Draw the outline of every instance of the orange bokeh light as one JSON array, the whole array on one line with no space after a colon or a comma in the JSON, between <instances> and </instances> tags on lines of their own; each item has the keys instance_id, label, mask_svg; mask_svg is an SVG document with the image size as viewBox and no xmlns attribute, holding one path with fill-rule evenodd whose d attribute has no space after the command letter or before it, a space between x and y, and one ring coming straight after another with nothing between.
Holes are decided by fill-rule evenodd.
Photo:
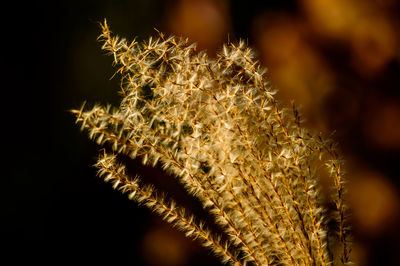
<instances>
[{"instance_id":1,"label":"orange bokeh light","mask_svg":"<svg viewBox=\"0 0 400 266\"><path fill-rule=\"evenodd\" d=\"M188 37L190 42L196 42L200 50L206 50L210 54L214 54L226 38L229 30L228 6L226 1L221 1L205 0L201 1L197 0L177 0L167 12L167 24L170 30L176 35Z\"/></svg>"}]
</instances>

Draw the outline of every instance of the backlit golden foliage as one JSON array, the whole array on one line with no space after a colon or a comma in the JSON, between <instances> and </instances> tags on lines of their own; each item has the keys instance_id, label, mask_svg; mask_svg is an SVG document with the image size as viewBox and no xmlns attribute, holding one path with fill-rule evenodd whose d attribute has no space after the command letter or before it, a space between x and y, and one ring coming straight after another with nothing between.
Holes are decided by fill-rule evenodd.
<instances>
[{"instance_id":1,"label":"backlit golden foliage","mask_svg":"<svg viewBox=\"0 0 400 266\"><path fill-rule=\"evenodd\" d=\"M331 141L308 132L296 107L282 108L275 98L276 91L272 90L252 52L243 42L225 45L215 59L210 59L205 52L195 52L195 44L190 44L185 40L160 34L158 39L152 39L142 44L113 36L104 21L100 38L104 49L112 55L122 77L121 87L122 101L118 108L98 106L72 111L83 129L87 129L91 138L104 147L96 165L102 178L127 195L131 199L146 206L191 237L210 249L224 262L237 265L244 265L251 262L257 265L307 265L350 264L349 228L347 222L347 209L344 199L345 192L343 162ZM207 226L170 199L163 196L151 186L141 184L140 177L131 178L128 174L125 166L118 158L118 154L124 154L133 159L140 157L144 164L153 165L159 164L172 176L178 179L190 195L196 197L213 216L223 232L224 238L209 230ZM324 167L330 179L327 196L322 193L320 170ZM331 202L332 208L327 208L327 201Z\"/></svg>"}]
</instances>

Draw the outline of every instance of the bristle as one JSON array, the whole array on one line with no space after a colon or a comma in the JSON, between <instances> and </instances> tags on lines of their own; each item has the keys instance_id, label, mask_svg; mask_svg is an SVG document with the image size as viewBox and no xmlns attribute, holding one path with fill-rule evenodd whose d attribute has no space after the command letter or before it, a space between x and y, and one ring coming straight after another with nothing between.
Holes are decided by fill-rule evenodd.
<instances>
[{"instance_id":1,"label":"bristle","mask_svg":"<svg viewBox=\"0 0 400 266\"><path fill-rule=\"evenodd\" d=\"M346 265L351 263L349 258L350 246L347 216L348 210L344 201L345 186L343 162L331 141L318 135L313 136L303 127L301 114L294 103L290 109L282 108L275 98L276 91L271 89L251 49L242 41L237 44L224 45L220 54L214 59L208 58L205 52L196 53L194 45L181 38L167 37L159 31L159 38L151 38L143 44L113 36L105 20L99 38L103 43L103 49L110 53L119 67L117 73L121 74L121 94L123 98L118 109L96 106L89 110L84 109L72 111L83 128L89 130L89 137L101 145L109 145L115 154L123 154L133 158L140 157L143 163L154 167L159 163L167 173L177 178L189 194L199 199L205 209L211 213L225 234L224 238L215 236L204 225L173 201L165 199L152 186L142 186L137 178L131 179L126 175L125 166L117 162L117 157L104 152L98 160L99 175L131 199L143 204L185 233L189 237L198 240L220 257L222 262L238 265L254 264L259 265L327 265L340 260ZM316 170L325 164L333 181L332 199L336 208L332 218L325 208L320 178ZM339 225L338 239L342 246L341 252L333 252L328 245L327 236L328 231L327 220L335 219Z\"/></svg>"}]
</instances>

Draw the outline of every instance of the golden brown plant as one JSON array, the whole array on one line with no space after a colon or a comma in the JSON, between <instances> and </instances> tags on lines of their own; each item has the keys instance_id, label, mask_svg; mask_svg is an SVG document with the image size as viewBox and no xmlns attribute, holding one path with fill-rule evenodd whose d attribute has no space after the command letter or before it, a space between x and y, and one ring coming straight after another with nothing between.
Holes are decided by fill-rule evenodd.
<instances>
[{"instance_id":1,"label":"golden brown plant","mask_svg":"<svg viewBox=\"0 0 400 266\"><path fill-rule=\"evenodd\" d=\"M203 52L196 53L194 44L189 45L186 40L171 37L167 38L160 33L158 39L141 44L112 36L105 20L99 39L104 42L103 49L112 54L122 76L122 100L118 109L96 106L89 110L72 110L83 129L88 129L90 137L102 145L109 143L113 151L103 150L96 165L100 176L112 183L114 188L128 194L129 198L147 206L191 237L198 240L220 257L223 263L242 265L249 263L259 265L308 265L349 264L349 229L347 223L347 209L343 199L345 194L343 164L332 142L317 135L312 135L303 127L301 118L295 105L290 109L281 108L274 97L275 91L271 90L252 52L244 43L225 45L215 60L211 59ZM160 165L184 186L188 193L197 198L212 215L226 237L215 236L204 223L200 222L173 201L160 196L153 187L140 184L140 179L128 176L125 167L118 159L117 153L127 155L133 159L141 156L143 164ZM329 198L334 206L329 212L321 186L321 166L326 166L331 182Z\"/></svg>"}]
</instances>

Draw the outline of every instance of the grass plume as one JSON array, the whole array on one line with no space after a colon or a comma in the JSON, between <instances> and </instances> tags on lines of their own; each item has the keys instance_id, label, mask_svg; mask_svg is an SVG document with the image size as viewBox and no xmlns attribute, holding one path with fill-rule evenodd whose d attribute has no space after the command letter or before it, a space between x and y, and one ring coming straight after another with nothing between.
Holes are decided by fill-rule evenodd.
<instances>
[{"instance_id":1,"label":"grass plume","mask_svg":"<svg viewBox=\"0 0 400 266\"><path fill-rule=\"evenodd\" d=\"M274 96L276 91L272 90L252 52L243 42L225 45L215 59L209 58L205 52L195 52L195 45L182 38L168 37L159 32L159 37L140 44L134 40L130 42L112 35L105 20L99 38L103 44L102 49L112 55L122 78L121 89L122 99L119 108L104 107L97 105L90 109L73 110L78 122L99 145L111 147L102 151L96 166L99 170L99 176L112 183L114 188L126 193L129 198L150 208L172 224L213 251L225 263L237 265L253 264L258 265L350 265L349 227L347 223L348 210L344 201L345 193L343 163L333 142L318 135L311 135L304 126L298 110L293 104L292 108L281 108ZM140 157L144 164L155 165L160 164L166 172L178 180L190 194L198 199L206 210L212 214L226 237L222 238L209 231L206 225L171 200L167 200L150 186L141 185L140 178L129 177L123 164L118 161L117 154L124 154L133 159ZM329 198L333 204L333 210L328 211L321 185L320 167L326 167L331 183ZM336 238L335 245L328 241L328 233ZM333 230L328 223L336 225Z\"/></svg>"}]
</instances>

